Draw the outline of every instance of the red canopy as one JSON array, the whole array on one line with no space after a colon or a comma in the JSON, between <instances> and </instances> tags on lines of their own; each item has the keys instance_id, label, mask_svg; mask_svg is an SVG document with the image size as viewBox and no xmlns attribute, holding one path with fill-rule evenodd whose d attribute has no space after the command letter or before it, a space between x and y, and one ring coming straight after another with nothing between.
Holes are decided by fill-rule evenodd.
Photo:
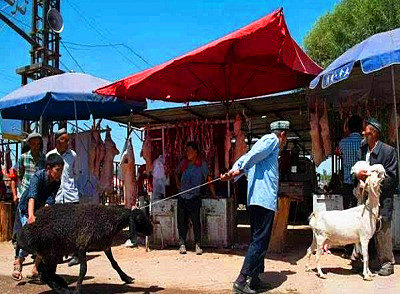
<instances>
[{"instance_id":1,"label":"red canopy","mask_svg":"<svg viewBox=\"0 0 400 294\"><path fill-rule=\"evenodd\" d=\"M177 102L202 101L227 101L240 98L250 97L290 90L306 86L322 69L307 56L291 37L284 19L282 8L234 32L173 60L128 77L96 90L99 94L116 96L123 99L132 100L141 100L147 99Z\"/></svg>"}]
</instances>

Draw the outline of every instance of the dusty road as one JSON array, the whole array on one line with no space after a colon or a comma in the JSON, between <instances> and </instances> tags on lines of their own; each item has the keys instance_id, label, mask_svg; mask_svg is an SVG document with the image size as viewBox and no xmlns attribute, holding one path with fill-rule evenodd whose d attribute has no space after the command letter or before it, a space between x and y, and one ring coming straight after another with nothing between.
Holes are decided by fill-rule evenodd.
<instances>
[{"instance_id":1,"label":"dusty road","mask_svg":"<svg viewBox=\"0 0 400 294\"><path fill-rule=\"evenodd\" d=\"M244 250L217 250L205 249L205 253L201 256L197 256L190 250L187 255L179 255L176 248L170 248L162 250L154 249L150 252L146 252L142 247L134 249L124 247L119 245L126 240L121 236L113 250L114 256L123 270L137 280L131 285L124 285L110 265L103 253L89 253L89 258L87 275L83 285L84 293L144 293L181 294L230 293L232 282L236 277L243 261ZM305 272L305 263L304 254L311 237L311 231L291 231L289 235L289 245L285 254L269 254L266 263L266 271L261 278L273 285L273 289L267 293L308 294L364 294L375 293L394 294L400 293L400 255L396 255L395 275L384 277L376 276L373 282L362 281L362 275L351 272L348 260L341 257L341 252L323 256L322 261L323 271L328 274L328 279L324 280L318 278L314 272ZM0 246L0 293L52 293L46 285L38 285L27 283L25 277L22 283L17 283L11 279L10 274L12 269L13 255L13 249L10 242L2 242ZM58 273L64 277L72 288L75 284L79 268L75 266L70 268L65 263L58 266ZM24 275L29 274L32 264L29 256L23 271Z\"/></svg>"}]
</instances>

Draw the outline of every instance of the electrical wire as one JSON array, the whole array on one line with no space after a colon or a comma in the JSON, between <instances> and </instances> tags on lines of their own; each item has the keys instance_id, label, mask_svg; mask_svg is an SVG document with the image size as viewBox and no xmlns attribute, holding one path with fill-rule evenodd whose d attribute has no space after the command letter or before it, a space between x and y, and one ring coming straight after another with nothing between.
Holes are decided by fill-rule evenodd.
<instances>
[{"instance_id":1,"label":"electrical wire","mask_svg":"<svg viewBox=\"0 0 400 294\"><path fill-rule=\"evenodd\" d=\"M71 71L68 66L67 67L65 63L64 63L60 60L58 61L62 64L60 65L63 65L66 70L71 72Z\"/></svg>"},{"instance_id":2,"label":"electrical wire","mask_svg":"<svg viewBox=\"0 0 400 294\"><path fill-rule=\"evenodd\" d=\"M17 19L15 15L12 15L6 12L7 11L2 11L2 13L6 15L19 23L30 29L31 27L31 26L18 19Z\"/></svg>"},{"instance_id":3,"label":"electrical wire","mask_svg":"<svg viewBox=\"0 0 400 294\"><path fill-rule=\"evenodd\" d=\"M77 5L68 0L65 0L76 13L83 19L85 23L100 35L104 40L108 42L110 46L114 48L121 56L140 70L142 70L142 68L135 62L129 58L120 50L119 50L117 46L114 46L108 41L106 36L92 24L89 21L80 11L80 10ZM135 55L138 55L136 52Z\"/></svg>"},{"instance_id":4,"label":"electrical wire","mask_svg":"<svg viewBox=\"0 0 400 294\"><path fill-rule=\"evenodd\" d=\"M80 69L83 73L85 73L84 69L82 67L79 63L73 56L68 49L64 44L65 43L60 40L61 45L62 45L69 55Z\"/></svg>"},{"instance_id":5,"label":"electrical wire","mask_svg":"<svg viewBox=\"0 0 400 294\"><path fill-rule=\"evenodd\" d=\"M127 49L133 53L134 55L140 59L145 63L150 66L154 66L151 64L145 59L140 55L134 51L131 47L123 43L119 43L101 44L86 44L78 43L74 42L64 41L65 44L73 45L77 46L93 48L100 47L108 47L121 46Z\"/></svg>"}]
</instances>

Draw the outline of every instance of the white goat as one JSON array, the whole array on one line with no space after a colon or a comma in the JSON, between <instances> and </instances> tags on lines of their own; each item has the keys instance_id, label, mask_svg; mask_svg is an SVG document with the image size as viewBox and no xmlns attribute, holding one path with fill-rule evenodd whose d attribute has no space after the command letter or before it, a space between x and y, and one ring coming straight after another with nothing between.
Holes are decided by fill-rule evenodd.
<instances>
[{"instance_id":1,"label":"white goat","mask_svg":"<svg viewBox=\"0 0 400 294\"><path fill-rule=\"evenodd\" d=\"M373 274L370 272L368 264L368 244L376 229L376 223L379 217L379 207L380 185L385 176L383 165L376 165L370 166L363 163L356 164L353 168L355 173L361 170L367 170L369 175L365 181L360 186L361 189L368 193L368 198L365 204L341 211L330 211L314 212L311 214L309 223L313 233L313 240L311 245L307 250L307 259L306 270L311 271L309 266L312 252L316 251L316 261L318 274L320 278L326 278L326 275L322 272L320 264L320 257L323 251L324 245L339 245L356 244L356 246L361 246L361 250L363 257L363 274L364 280L372 280Z\"/></svg>"}]
</instances>

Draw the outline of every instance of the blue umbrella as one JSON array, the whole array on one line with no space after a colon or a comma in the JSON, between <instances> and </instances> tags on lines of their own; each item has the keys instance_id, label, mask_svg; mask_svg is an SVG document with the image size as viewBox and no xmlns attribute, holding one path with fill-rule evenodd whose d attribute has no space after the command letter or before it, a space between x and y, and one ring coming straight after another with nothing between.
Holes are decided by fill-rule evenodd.
<instances>
[{"instance_id":1,"label":"blue umbrella","mask_svg":"<svg viewBox=\"0 0 400 294\"><path fill-rule=\"evenodd\" d=\"M91 114L95 118L110 118L118 116L126 116L133 112L137 112L146 108L146 102L126 102L113 97L106 97L93 93L93 90L110 83L110 82L87 74L77 73L63 73L63 74L51 76L34 81L14 91L0 99L0 103L1 117L9 119L34 120L39 120L41 117L49 121L59 120L84 119L89 119Z\"/></svg>"},{"instance_id":2,"label":"blue umbrella","mask_svg":"<svg viewBox=\"0 0 400 294\"><path fill-rule=\"evenodd\" d=\"M368 38L345 52L335 60L315 78L311 81L309 95L314 96L324 97L333 103L338 102L342 98L351 97L353 101L359 101L367 97L372 97L381 99L385 102L393 103L393 99L394 89L400 82L394 79L394 69L392 65L400 64L400 28L393 30L376 34Z\"/></svg>"},{"instance_id":3,"label":"blue umbrella","mask_svg":"<svg viewBox=\"0 0 400 294\"><path fill-rule=\"evenodd\" d=\"M383 103L393 103L395 113L397 113L396 90L400 85L400 78L397 78L395 73L400 63L400 28L373 35L345 52L335 60L310 83L308 94L308 99L311 100L317 97L322 98L334 105L338 105L343 100L349 98L353 102L359 102L370 97L378 100ZM398 161L400 160L398 131L396 133L396 141L397 145ZM396 123L396 129L398 129L397 115L395 115Z\"/></svg>"}]
</instances>

